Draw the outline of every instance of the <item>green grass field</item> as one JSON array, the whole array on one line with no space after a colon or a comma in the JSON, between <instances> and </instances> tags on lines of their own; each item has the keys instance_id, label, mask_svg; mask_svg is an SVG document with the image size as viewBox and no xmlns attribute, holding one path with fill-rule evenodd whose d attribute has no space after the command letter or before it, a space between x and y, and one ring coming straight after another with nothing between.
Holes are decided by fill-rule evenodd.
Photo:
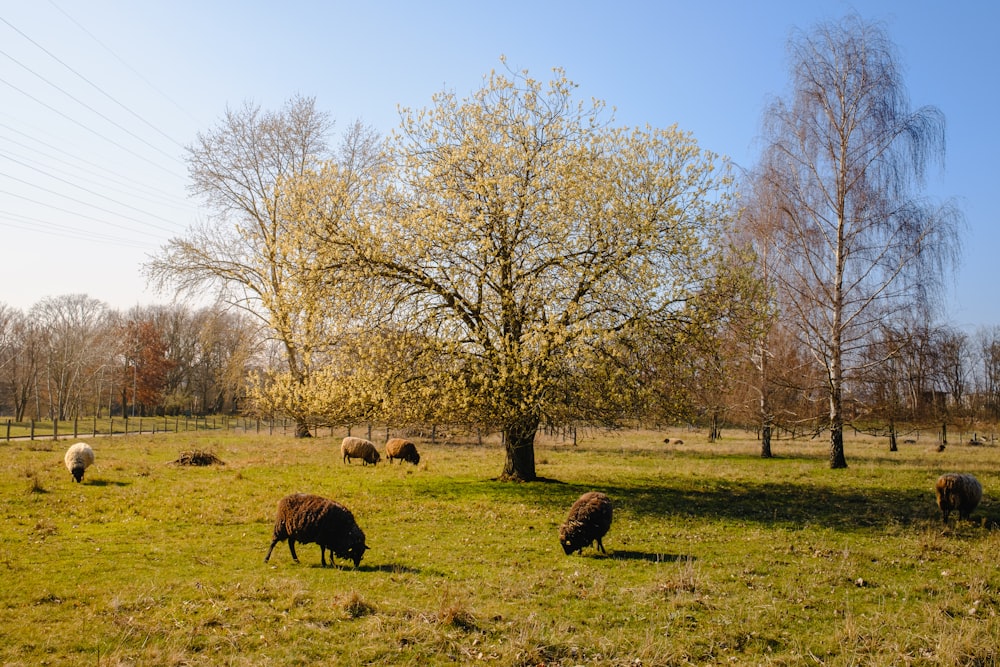
<instances>
[{"instance_id":1,"label":"green grass field","mask_svg":"<svg viewBox=\"0 0 1000 667\"><path fill-rule=\"evenodd\" d=\"M757 441L734 431L713 445L698 433L590 432L576 444L540 437L536 450L539 474L550 481L526 484L496 482L504 455L497 445L419 442L421 465L345 465L339 459L339 436L300 440L279 436L203 433L90 439L98 460L77 485L61 462L69 442L21 441L0 444L0 663L7 665L704 665L997 665L1000 630L1000 506L992 495L1000 486L1000 447L956 445L935 453L929 443L908 444L892 454L884 441L848 437L846 470L828 470L826 441L776 441L774 460L759 459ZM345 560L321 569L317 545L298 545L299 564L293 563L283 542L264 564L277 500L297 490L325 495L352 508L372 547L357 570ZM556 535L572 501L591 488L610 494L616 515L602 555L591 549L566 557ZM934 502L933 483L940 472L974 472L986 488L972 521L944 526ZM172 466L182 451L209 450L226 463L221 467ZM681 436L684 445L664 445L665 435Z\"/></svg>"}]
</instances>

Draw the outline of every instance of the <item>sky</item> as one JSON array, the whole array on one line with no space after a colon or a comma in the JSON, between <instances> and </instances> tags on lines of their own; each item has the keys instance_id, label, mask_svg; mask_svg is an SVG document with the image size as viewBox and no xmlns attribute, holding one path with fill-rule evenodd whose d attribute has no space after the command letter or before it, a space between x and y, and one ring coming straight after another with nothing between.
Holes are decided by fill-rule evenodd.
<instances>
[{"instance_id":1,"label":"sky","mask_svg":"<svg viewBox=\"0 0 1000 667\"><path fill-rule=\"evenodd\" d=\"M274 111L296 94L310 97L344 129L358 119L386 135L399 125L399 107L428 108L435 93L448 89L461 98L471 95L504 57L510 68L546 82L557 67L577 84L580 100L601 99L615 109L615 125L677 127L691 133L700 145L750 169L758 159L761 114L770 101L788 93L787 41L796 33L856 11L865 20L882 22L897 49L912 108L932 105L943 111L947 126L946 164L931 169L923 194L933 201L953 200L964 214L962 261L947 290L942 321L968 331L1000 325L1000 304L994 283L1000 230L993 200L1000 152L1000 126L997 122L1000 4L968 0L877 0L850 3L839 0L556 1L512 0L503 3L383 1L129 0L0 0L0 304L26 311L48 297L83 293L118 309L172 302L173 296L147 287L141 268L171 238L182 236L207 213L189 194L184 148L217 125L226 110L249 102Z\"/></svg>"}]
</instances>

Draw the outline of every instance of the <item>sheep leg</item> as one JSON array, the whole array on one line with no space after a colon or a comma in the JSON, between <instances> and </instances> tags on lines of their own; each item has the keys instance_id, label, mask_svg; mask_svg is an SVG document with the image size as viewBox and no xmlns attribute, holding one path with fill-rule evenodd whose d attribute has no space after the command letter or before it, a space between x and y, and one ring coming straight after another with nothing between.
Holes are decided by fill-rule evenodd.
<instances>
[{"instance_id":1,"label":"sheep leg","mask_svg":"<svg viewBox=\"0 0 1000 667\"><path fill-rule=\"evenodd\" d=\"M326 567L325 555L325 549L324 545L320 544L321 554L321 565L322 567ZM333 558L332 549L331 552L331 566L332 564Z\"/></svg>"},{"instance_id":2,"label":"sheep leg","mask_svg":"<svg viewBox=\"0 0 1000 667\"><path fill-rule=\"evenodd\" d=\"M279 540L277 537L271 543L266 556L265 557L264 562L267 563L272 553L274 547Z\"/></svg>"},{"instance_id":3,"label":"sheep leg","mask_svg":"<svg viewBox=\"0 0 1000 667\"><path fill-rule=\"evenodd\" d=\"M602 553L606 554L607 553L602 543L601 538L597 538L597 544L598 550Z\"/></svg>"},{"instance_id":4,"label":"sheep leg","mask_svg":"<svg viewBox=\"0 0 1000 667\"><path fill-rule=\"evenodd\" d=\"M293 561L297 563L299 562L294 547L294 540L291 538L288 539L288 544L291 555Z\"/></svg>"}]
</instances>

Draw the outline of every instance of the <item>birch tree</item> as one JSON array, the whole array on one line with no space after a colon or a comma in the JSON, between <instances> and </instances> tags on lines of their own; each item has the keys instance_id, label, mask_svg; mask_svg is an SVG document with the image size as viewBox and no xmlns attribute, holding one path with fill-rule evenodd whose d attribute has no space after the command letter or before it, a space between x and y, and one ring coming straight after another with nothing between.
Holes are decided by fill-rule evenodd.
<instances>
[{"instance_id":1,"label":"birch tree","mask_svg":"<svg viewBox=\"0 0 1000 667\"><path fill-rule=\"evenodd\" d=\"M830 434L829 467L846 468L843 440L845 387L860 368L860 355L870 334L882 323L902 314L915 303L931 303L957 251L960 214L949 204L935 206L919 196L928 164L944 156L945 128L943 112L930 105L911 110L894 48L883 27L852 15L839 22L821 23L810 33L797 35L791 43L791 91L787 98L775 101L765 112L765 148L761 173L771 180L770 189L781 197L772 250L782 270L773 273L779 288L781 310L824 371Z\"/></svg>"}]
</instances>

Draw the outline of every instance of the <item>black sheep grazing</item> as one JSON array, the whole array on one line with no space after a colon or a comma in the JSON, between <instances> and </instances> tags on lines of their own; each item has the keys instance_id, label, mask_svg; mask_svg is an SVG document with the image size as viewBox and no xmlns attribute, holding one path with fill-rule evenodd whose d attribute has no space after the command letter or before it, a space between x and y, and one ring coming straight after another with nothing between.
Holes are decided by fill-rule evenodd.
<instances>
[{"instance_id":1,"label":"black sheep grazing","mask_svg":"<svg viewBox=\"0 0 1000 667\"><path fill-rule=\"evenodd\" d=\"M958 510L960 519L968 519L971 513L978 505L982 498L983 490L980 482L970 473L948 473L940 476L935 485L938 506L941 509L944 523L948 523L949 514L953 510Z\"/></svg>"},{"instance_id":2,"label":"black sheep grazing","mask_svg":"<svg viewBox=\"0 0 1000 667\"><path fill-rule=\"evenodd\" d=\"M326 567L325 550L329 549L333 566L333 556L352 560L357 568L368 547L365 542L365 535L356 522L351 511L339 503L315 495L298 493L287 496L279 500L277 515L273 531L273 538L265 558L267 563L276 543L287 539L293 561L299 562L294 547L295 542L319 544L321 549L321 565Z\"/></svg>"},{"instance_id":3,"label":"black sheep grazing","mask_svg":"<svg viewBox=\"0 0 1000 667\"><path fill-rule=\"evenodd\" d=\"M602 553L606 552L601 540L607 533L612 522L612 505L608 496L600 492L592 491L583 494L571 507L567 520L560 528L560 542L567 555L591 545L596 541L598 550Z\"/></svg>"}]
</instances>

